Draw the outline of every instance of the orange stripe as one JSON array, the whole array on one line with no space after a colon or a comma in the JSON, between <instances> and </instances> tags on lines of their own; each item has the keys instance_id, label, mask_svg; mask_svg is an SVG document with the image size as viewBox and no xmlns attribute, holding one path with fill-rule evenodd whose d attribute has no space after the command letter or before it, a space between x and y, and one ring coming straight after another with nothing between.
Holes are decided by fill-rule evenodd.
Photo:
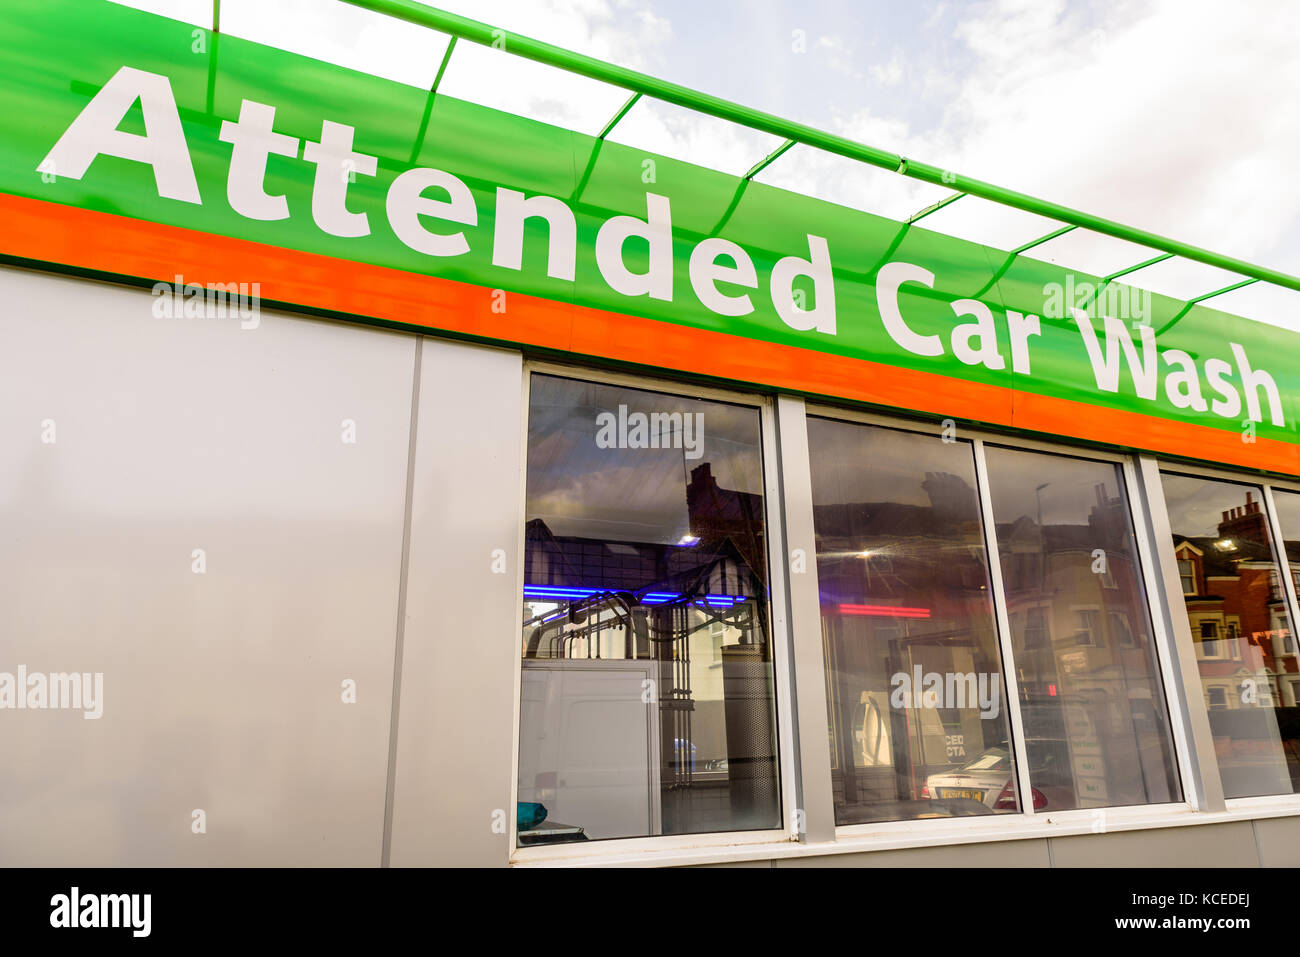
<instances>
[{"instance_id":1,"label":"orange stripe","mask_svg":"<svg viewBox=\"0 0 1300 957\"><path fill-rule=\"evenodd\" d=\"M512 344L534 346L884 406L1288 474L1300 474L1300 447L1269 438L1246 444L1238 433L783 345L509 292L505 314L493 313L493 290L480 286L0 193L0 254L153 280L172 281L177 273L198 284L259 276L261 298Z\"/></svg>"}]
</instances>

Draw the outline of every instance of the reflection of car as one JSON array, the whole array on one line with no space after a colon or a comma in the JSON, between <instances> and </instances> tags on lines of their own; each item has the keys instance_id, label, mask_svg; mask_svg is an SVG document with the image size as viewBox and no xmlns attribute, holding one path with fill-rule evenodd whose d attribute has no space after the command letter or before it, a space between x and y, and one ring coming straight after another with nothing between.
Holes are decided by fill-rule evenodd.
<instances>
[{"instance_id":1,"label":"reflection of car","mask_svg":"<svg viewBox=\"0 0 1300 957\"><path fill-rule=\"evenodd\" d=\"M965 799L977 801L997 812L1015 812L1017 808L1012 762L1007 746L1001 745L988 749L957 770L929 775L920 797L935 800ZM1035 811L1047 808L1048 798L1038 788L1032 788ZM1030 766L1037 767L1031 755Z\"/></svg>"},{"instance_id":2,"label":"reflection of car","mask_svg":"<svg viewBox=\"0 0 1300 957\"><path fill-rule=\"evenodd\" d=\"M905 800L887 801L844 806L837 810L837 823L842 825L906 820L987 815L994 813L988 806L978 801L962 799L933 799L929 800Z\"/></svg>"}]
</instances>

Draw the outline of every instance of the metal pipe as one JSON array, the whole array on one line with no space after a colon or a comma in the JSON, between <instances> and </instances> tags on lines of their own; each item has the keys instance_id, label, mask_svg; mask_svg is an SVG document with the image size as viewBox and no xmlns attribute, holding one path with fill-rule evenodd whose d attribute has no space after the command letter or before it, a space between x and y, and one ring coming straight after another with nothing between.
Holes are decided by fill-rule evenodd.
<instances>
[{"instance_id":1,"label":"metal pipe","mask_svg":"<svg viewBox=\"0 0 1300 957\"><path fill-rule=\"evenodd\" d=\"M918 161L657 78L418 3L413 0L343 0L349 4L513 54L647 96L930 183L947 186L998 203L1267 282L1300 292L1300 277L1232 257L1031 196Z\"/></svg>"},{"instance_id":2,"label":"metal pipe","mask_svg":"<svg viewBox=\"0 0 1300 957\"><path fill-rule=\"evenodd\" d=\"M797 143L793 140L787 139L784 143L755 165L744 175L743 180L748 181L776 160Z\"/></svg>"},{"instance_id":3,"label":"metal pipe","mask_svg":"<svg viewBox=\"0 0 1300 957\"><path fill-rule=\"evenodd\" d=\"M1223 288L1188 299L1180 311L1167 323L1156 332L1157 336L1162 334L1182 319L1190 310L1193 306L1207 300L1255 283L1260 280L1256 278L1249 278L1231 284Z\"/></svg>"},{"instance_id":4,"label":"metal pipe","mask_svg":"<svg viewBox=\"0 0 1300 957\"><path fill-rule=\"evenodd\" d=\"M1166 253L1151 258L1139 263L1114 272L1103 278L1102 283L1103 287L1118 278L1122 277L1173 257L1173 253Z\"/></svg>"},{"instance_id":5,"label":"metal pipe","mask_svg":"<svg viewBox=\"0 0 1300 957\"><path fill-rule=\"evenodd\" d=\"M1002 264L993 274L986 284L973 294L970 298L979 299L995 285L1009 269L1018 256L1029 250L1070 232L1079 227L1072 225L1067 225L1028 242L1010 251Z\"/></svg>"},{"instance_id":6,"label":"metal pipe","mask_svg":"<svg viewBox=\"0 0 1300 957\"><path fill-rule=\"evenodd\" d=\"M937 211L942 209L967 195L966 193L958 192L939 201L934 203L908 218L905 222L910 225L915 223Z\"/></svg>"},{"instance_id":7,"label":"metal pipe","mask_svg":"<svg viewBox=\"0 0 1300 957\"><path fill-rule=\"evenodd\" d=\"M451 36L441 62L426 98L426 102L420 126L412 147L411 164L416 163L420 152L423 146L434 102L436 98L438 88L448 66L457 41L456 36Z\"/></svg>"},{"instance_id":8,"label":"metal pipe","mask_svg":"<svg viewBox=\"0 0 1300 957\"><path fill-rule=\"evenodd\" d=\"M597 136L597 140L603 141L612 131L615 127L625 116L640 98L641 93L633 93L611 120L605 126Z\"/></svg>"}]
</instances>

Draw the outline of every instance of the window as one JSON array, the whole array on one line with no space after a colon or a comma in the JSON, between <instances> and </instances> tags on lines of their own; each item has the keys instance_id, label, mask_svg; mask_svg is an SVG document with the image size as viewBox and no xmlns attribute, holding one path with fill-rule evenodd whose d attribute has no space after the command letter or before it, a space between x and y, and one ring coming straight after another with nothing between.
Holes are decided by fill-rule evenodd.
<instances>
[{"instance_id":1,"label":"window","mask_svg":"<svg viewBox=\"0 0 1300 957\"><path fill-rule=\"evenodd\" d=\"M1300 791L1300 734L1294 704L1280 706L1267 674L1287 670L1273 652L1272 635L1288 640L1293 630L1284 603L1274 597L1277 567L1260 487L1167 472L1161 475L1176 553L1190 544L1202 552L1209 595L1187 597L1187 612L1197 654L1225 796L1232 798ZM1300 495L1280 492L1275 494L1283 527L1300 530Z\"/></svg>"},{"instance_id":2,"label":"window","mask_svg":"<svg viewBox=\"0 0 1300 957\"><path fill-rule=\"evenodd\" d=\"M1211 620L1202 620L1200 624L1201 652L1203 657L1221 657L1218 639L1218 622Z\"/></svg>"},{"instance_id":3,"label":"window","mask_svg":"<svg viewBox=\"0 0 1300 957\"><path fill-rule=\"evenodd\" d=\"M816 555L825 656L835 815L838 824L1011 812L1018 811L1000 658L972 447L968 442L945 443L932 436L814 417L808 420ZM1045 618L1039 609L1038 629L1045 635Z\"/></svg>"},{"instance_id":4,"label":"window","mask_svg":"<svg viewBox=\"0 0 1300 957\"><path fill-rule=\"evenodd\" d=\"M1196 593L1194 562L1189 559L1179 559L1178 565L1182 586L1182 591L1184 595L1191 595Z\"/></svg>"},{"instance_id":5,"label":"window","mask_svg":"<svg viewBox=\"0 0 1300 957\"><path fill-rule=\"evenodd\" d=\"M519 844L526 845L649 835L778 828L781 823L768 591L759 411L748 407L535 373L529 401L519 776Z\"/></svg>"},{"instance_id":6,"label":"window","mask_svg":"<svg viewBox=\"0 0 1300 957\"><path fill-rule=\"evenodd\" d=\"M1030 606L1025 610L1026 618L1023 634L1026 649L1035 650L1049 647L1051 643L1049 609L1045 606Z\"/></svg>"},{"instance_id":7,"label":"window","mask_svg":"<svg viewBox=\"0 0 1300 957\"><path fill-rule=\"evenodd\" d=\"M1117 464L988 445L986 452L991 500L1008 611L1038 605L1071 637L1048 645L1022 630L1011 634L1035 805L1052 810L1173 802L1181 798L1167 711L1123 480ZM1102 638L1102 623L1123 621L1128 637L1109 643ZM1028 552L1041 558L1031 565L1015 560ZM1039 574L1026 578L1021 570L1036 566ZM1102 579L1107 568L1116 588Z\"/></svg>"},{"instance_id":8,"label":"window","mask_svg":"<svg viewBox=\"0 0 1300 957\"><path fill-rule=\"evenodd\" d=\"M1074 644L1084 646L1094 646L1098 644L1098 636L1100 632L1101 612L1099 608L1088 608L1074 610L1076 629L1074 635ZM1102 587L1111 587L1106 585L1102 581Z\"/></svg>"},{"instance_id":9,"label":"window","mask_svg":"<svg viewBox=\"0 0 1300 957\"><path fill-rule=\"evenodd\" d=\"M1112 635L1117 646L1132 647L1136 645L1127 614L1122 611L1110 611L1109 616Z\"/></svg>"}]
</instances>

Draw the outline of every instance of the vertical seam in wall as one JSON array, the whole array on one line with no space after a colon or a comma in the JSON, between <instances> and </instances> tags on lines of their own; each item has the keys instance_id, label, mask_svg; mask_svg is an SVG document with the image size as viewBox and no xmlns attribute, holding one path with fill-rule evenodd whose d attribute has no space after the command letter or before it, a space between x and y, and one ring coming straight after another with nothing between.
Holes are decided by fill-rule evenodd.
<instances>
[{"instance_id":1,"label":"vertical seam in wall","mask_svg":"<svg viewBox=\"0 0 1300 957\"><path fill-rule=\"evenodd\" d=\"M1265 866L1257 832L1257 820L1252 818L1250 822L1252 829L1252 833L1256 848L1256 854L1258 866L1263 867Z\"/></svg>"},{"instance_id":2,"label":"vertical seam in wall","mask_svg":"<svg viewBox=\"0 0 1300 957\"><path fill-rule=\"evenodd\" d=\"M1049 837L1050 838L1046 838L1046 845L1048 860L1048 868L1055 868L1053 849L1053 839Z\"/></svg>"},{"instance_id":3,"label":"vertical seam in wall","mask_svg":"<svg viewBox=\"0 0 1300 957\"><path fill-rule=\"evenodd\" d=\"M385 868L390 866L397 740L406 612L408 573L409 564L415 460L423 344L423 337L416 337L413 370L403 521L395 642L384 818L380 867Z\"/></svg>"}]
</instances>

